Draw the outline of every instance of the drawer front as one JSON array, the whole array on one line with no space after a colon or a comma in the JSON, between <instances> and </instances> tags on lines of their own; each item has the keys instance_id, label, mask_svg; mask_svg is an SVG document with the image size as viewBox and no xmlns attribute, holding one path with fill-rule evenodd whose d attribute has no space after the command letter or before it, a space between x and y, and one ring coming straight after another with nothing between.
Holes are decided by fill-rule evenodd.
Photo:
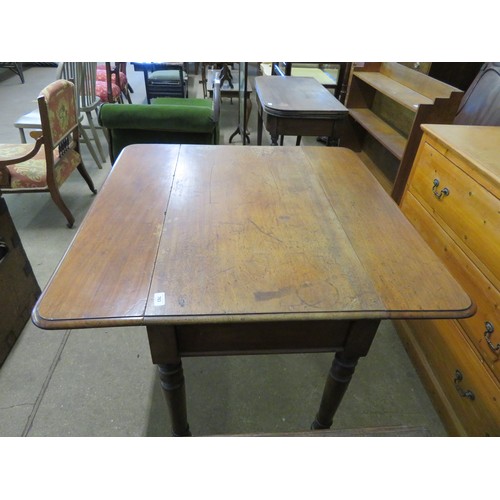
<instances>
[{"instance_id":1,"label":"drawer front","mask_svg":"<svg viewBox=\"0 0 500 500\"><path fill-rule=\"evenodd\" d=\"M423 143L420 152L409 189L428 209L439 222L448 226L450 234L465 250L470 249L478 259L478 265L487 276L494 282L498 288L500 280L500 200L475 181L439 152L427 143ZM439 183L436 187L435 182Z\"/></svg>"},{"instance_id":2,"label":"drawer front","mask_svg":"<svg viewBox=\"0 0 500 500\"><path fill-rule=\"evenodd\" d=\"M414 338L424 352L432 368L433 374L454 413L461 423L467 435L472 436L500 436L500 387L481 363L461 332L460 328L454 320L416 320L408 322L414 334Z\"/></svg>"},{"instance_id":3,"label":"drawer front","mask_svg":"<svg viewBox=\"0 0 500 500\"><path fill-rule=\"evenodd\" d=\"M482 355L485 361L500 382L500 346L497 350L497 344L500 344L500 291L494 286L436 222L411 193L407 193L401 207L405 215L415 227L437 256L441 258L448 269L461 285L477 306L476 314L470 318L457 320L472 342ZM489 332L489 325L493 326L493 331Z\"/></svg>"}]
</instances>

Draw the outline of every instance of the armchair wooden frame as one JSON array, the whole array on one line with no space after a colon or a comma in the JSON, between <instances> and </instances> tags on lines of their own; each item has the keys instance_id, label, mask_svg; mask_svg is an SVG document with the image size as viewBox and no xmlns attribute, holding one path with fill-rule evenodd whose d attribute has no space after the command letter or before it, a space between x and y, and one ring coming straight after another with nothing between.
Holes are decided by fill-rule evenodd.
<instances>
[{"instance_id":1,"label":"armchair wooden frame","mask_svg":"<svg viewBox=\"0 0 500 500\"><path fill-rule=\"evenodd\" d=\"M44 88L38 98L38 102L42 131L32 131L31 135L35 140L34 145L29 144L13 145L0 145L0 189L2 194L13 193L49 192L53 201L66 218L68 227L72 227L75 219L60 194L59 187L76 167L94 195L96 191L93 182L84 165L80 153L79 130L79 122L77 118L74 88L73 83L65 80L57 80ZM37 177L45 178L45 185L28 184L17 187L11 187L11 172L8 167L34 159L41 160L44 159L45 172L41 167ZM61 114L67 114L63 119L55 118L49 108L48 99L55 99L59 97L75 104L63 109ZM25 150L22 154L14 157L8 153L17 147L19 152ZM59 167L65 171L62 176ZM59 119L59 123L55 125L54 122ZM57 129L58 124L61 128Z\"/></svg>"},{"instance_id":2,"label":"armchair wooden frame","mask_svg":"<svg viewBox=\"0 0 500 500\"><path fill-rule=\"evenodd\" d=\"M96 92L95 88L96 84L96 63L88 62L59 62L56 72L56 80L61 79L71 81L75 86L75 93L77 100L79 124L79 131L88 149L98 168L102 170L102 165L101 160L106 162L106 156L92 117L92 112L96 111L101 103L100 99L96 96ZM39 110L35 109L17 119L13 126L19 129L22 144L27 142L26 138L25 129L41 129L41 123ZM90 130L99 154L95 151L90 138L86 131L87 127Z\"/></svg>"}]
</instances>

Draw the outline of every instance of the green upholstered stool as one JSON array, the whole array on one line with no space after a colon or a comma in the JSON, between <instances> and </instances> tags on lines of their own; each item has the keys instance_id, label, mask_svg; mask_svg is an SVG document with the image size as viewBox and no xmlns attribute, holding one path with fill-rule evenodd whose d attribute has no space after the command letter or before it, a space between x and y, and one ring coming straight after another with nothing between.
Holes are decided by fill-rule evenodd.
<instances>
[{"instance_id":1,"label":"green upholstered stool","mask_svg":"<svg viewBox=\"0 0 500 500\"><path fill-rule=\"evenodd\" d=\"M214 113L212 100L206 100L206 103L192 103L190 99L166 98L173 99L168 105L157 102L153 105L145 104L105 104L100 107L99 122L105 130L108 141L111 162L114 162L121 150L128 145L146 143L187 144L218 144L219 138L218 113Z\"/></svg>"}]
</instances>

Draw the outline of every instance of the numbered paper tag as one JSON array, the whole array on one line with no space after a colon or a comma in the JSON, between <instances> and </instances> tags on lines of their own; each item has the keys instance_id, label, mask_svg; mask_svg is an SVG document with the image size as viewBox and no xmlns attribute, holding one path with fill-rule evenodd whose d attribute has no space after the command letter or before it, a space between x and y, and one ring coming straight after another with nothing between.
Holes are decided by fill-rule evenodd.
<instances>
[{"instance_id":1,"label":"numbered paper tag","mask_svg":"<svg viewBox=\"0 0 500 500\"><path fill-rule=\"evenodd\" d=\"M165 293L161 292L154 294L154 306L161 306L165 305Z\"/></svg>"}]
</instances>

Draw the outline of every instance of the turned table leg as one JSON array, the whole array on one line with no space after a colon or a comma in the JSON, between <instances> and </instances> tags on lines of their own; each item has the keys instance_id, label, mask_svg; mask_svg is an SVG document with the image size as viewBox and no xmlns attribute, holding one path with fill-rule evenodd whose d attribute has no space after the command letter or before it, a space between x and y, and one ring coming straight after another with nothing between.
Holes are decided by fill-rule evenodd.
<instances>
[{"instance_id":1,"label":"turned table leg","mask_svg":"<svg viewBox=\"0 0 500 500\"><path fill-rule=\"evenodd\" d=\"M191 436L187 419L187 411L185 385L183 371L181 362L173 364L159 364L158 367L160 382L167 405L172 425L172 432L173 436Z\"/></svg>"},{"instance_id":2,"label":"turned table leg","mask_svg":"<svg viewBox=\"0 0 500 500\"><path fill-rule=\"evenodd\" d=\"M338 352L335 356L326 381L320 407L315 419L311 426L312 429L329 429L333 421L333 417L339 406L350 382L359 358L349 358L345 356L343 352Z\"/></svg>"},{"instance_id":3,"label":"turned table leg","mask_svg":"<svg viewBox=\"0 0 500 500\"><path fill-rule=\"evenodd\" d=\"M185 384L181 359L177 347L176 332L174 326L163 326L153 325L147 327L148 338L153 362L158 368L160 381L162 390L168 409L171 420L172 432L173 436L191 436L189 425L187 419L187 410Z\"/></svg>"},{"instance_id":4,"label":"turned table leg","mask_svg":"<svg viewBox=\"0 0 500 500\"><path fill-rule=\"evenodd\" d=\"M351 322L348 335L343 350L336 353L325 384L322 398L319 410L314 421L311 426L312 430L325 429L329 429L332 424L334 416L339 406L351 380L360 357L367 355L381 320L374 319L372 320L355 320Z\"/></svg>"}]
</instances>

